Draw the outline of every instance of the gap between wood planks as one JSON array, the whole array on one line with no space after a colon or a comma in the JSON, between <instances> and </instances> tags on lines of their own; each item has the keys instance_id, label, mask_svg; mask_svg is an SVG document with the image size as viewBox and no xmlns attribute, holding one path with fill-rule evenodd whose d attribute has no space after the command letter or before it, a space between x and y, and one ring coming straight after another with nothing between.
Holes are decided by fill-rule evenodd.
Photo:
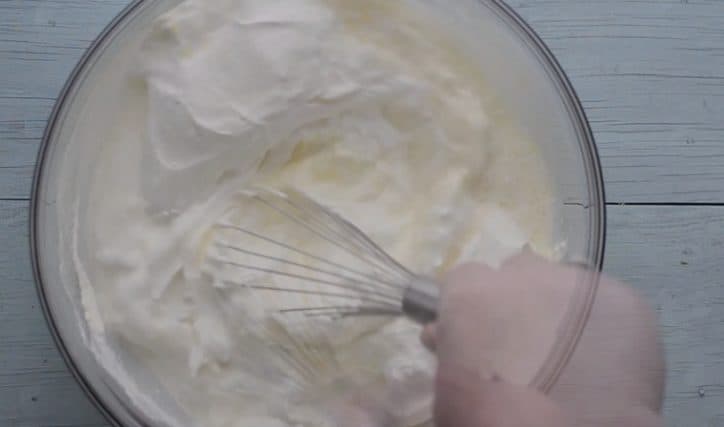
<instances>
[{"instance_id":1,"label":"gap between wood planks","mask_svg":"<svg viewBox=\"0 0 724 427\"><path fill-rule=\"evenodd\" d=\"M724 207L724 202L623 202L607 201L605 206L618 206L622 207L629 206L641 206L664 207L668 206L697 207Z\"/></svg>"}]
</instances>

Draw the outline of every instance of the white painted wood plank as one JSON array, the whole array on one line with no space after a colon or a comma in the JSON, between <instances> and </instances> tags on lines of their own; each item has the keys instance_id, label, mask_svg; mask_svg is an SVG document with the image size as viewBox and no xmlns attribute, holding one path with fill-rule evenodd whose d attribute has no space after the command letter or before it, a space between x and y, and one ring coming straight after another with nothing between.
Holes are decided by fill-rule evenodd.
<instances>
[{"instance_id":1,"label":"white painted wood plank","mask_svg":"<svg viewBox=\"0 0 724 427\"><path fill-rule=\"evenodd\" d=\"M667 350L669 378L666 402L666 414L669 427L724 426L724 269L724 207L625 207L611 207L606 271L624 279L642 291L658 309ZM68 426L93 426L103 424L100 416L87 400L66 370L49 336L37 303L28 258L26 201L0 201L0 265L0 425L24 427L45 425Z\"/></svg>"},{"instance_id":2,"label":"white painted wood plank","mask_svg":"<svg viewBox=\"0 0 724 427\"><path fill-rule=\"evenodd\" d=\"M692 0L509 0L510 4L525 17L552 49L571 79L584 105L595 133L603 163L609 201L682 202L723 202L724 196L724 1Z\"/></svg>"},{"instance_id":3,"label":"white painted wood plank","mask_svg":"<svg viewBox=\"0 0 724 427\"><path fill-rule=\"evenodd\" d=\"M724 202L724 132L722 113L724 105L724 1L608 0L514 0L510 3L524 15L552 48L568 72L584 102L601 148L610 201ZM721 210L714 208L616 208L612 208L607 268L642 288L659 305L670 358L670 386L667 399L669 426L724 426L723 403L724 322L720 264L724 250L718 236L722 234ZM27 198L34 157L46 116L69 71L95 35L127 1L13 0L0 2L0 198ZM24 202L0 201L0 285L0 425L21 426L58 425L86 426L103 424L65 370L49 338L37 307L29 272L25 234Z\"/></svg>"},{"instance_id":4,"label":"white painted wood plank","mask_svg":"<svg viewBox=\"0 0 724 427\"><path fill-rule=\"evenodd\" d=\"M28 201L0 201L0 293L0 426L7 427L69 426L78 427L88 427L103 426L107 423L78 386L59 355L46 326L38 302L32 277L29 256L27 211Z\"/></svg>"},{"instance_id":5,"label":"white painted wood plank","mask_svg":"<svg viewBox=\"0 0 724 427\"><path fill-rule=\"evenodd\" d=\"M12 0L0 2L0 198L26 198L29 194L35 158L46 120L57 96L69 74L85 50L96 36L114 16L127 4L129 0Z\"/></svg>"},{"instance_id":6,"label":"white painted wood plank","mask_svg":"<svg viewBox=\"0 0 724 427\"><path fill-rule=\"evenodd\" d=\"M693 0L511 0L510 4L524 16L549 44L569 74L583 101L592 123L603 160L609 199L618 202L646 201L667 202L724 202L724 60L724 1ZM39 1L12 0L0 3L0 169L0 198L22 198L28 195L33 160L45 120L55 98L73 65L95 36L128 0L73 1L69 0Z\"/></svg>"},{"instance_id":7,"label":"white painted wood plank","mask_svg":"<svg viewBox=\"0 0 724 427\"><path fill-rule=\"evenodd\" d=\"M692 427L696 426L719 427L724 426L724 263L724 207L623 207L609 208L608 249L606 253L605 271L623 279L640 289L656 307L660 317L661 330L667 350L668 380L665 407L668 427Z\"/></svg>"}]
</instances>

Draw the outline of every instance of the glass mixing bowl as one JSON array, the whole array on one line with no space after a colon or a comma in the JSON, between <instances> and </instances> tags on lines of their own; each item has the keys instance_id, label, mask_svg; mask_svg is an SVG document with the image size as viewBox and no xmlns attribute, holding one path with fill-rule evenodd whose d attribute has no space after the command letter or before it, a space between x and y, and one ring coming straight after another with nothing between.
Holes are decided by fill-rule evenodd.
<instances>
[{"instance_id":1,"label":"glass mixing bowl","mask_svg":"<svg viewBox=\"0 0 724 427\"><path fill-rule=\"evenodd\" d=\"M601 170L592 134L579 100L560 66L541 40L509 6L498 0L406 0L420 1L439 11L438 17L463 44L467 54L477 60L488 79L498 90L506 107L521 114L524 125L541 147L559 203L555 206L555 238L565 243L561 248L564 261L583 263L591 268L580 274L576 291L568 303L558 339L530 384L545 391L552 386L571 355L587 319L593 300L604 252L605 222L604 194ZM155 423L144 414L143 403L131 398L98 363L88 345L89 326L85 319L78 278L72 267L72 216L78 206L68 201L75 200L82 206L86 196L94 157L101 145L89 143L103 136L107 117L99 116L96 106L113 102L106 94L118 83L117 74L110 71L129 63L129 52L133 52L150 21L178 0L136 0L121 12L91 46L71 75L51 115L39 153L32 195L30 230L33 266L39 294L50 329L68 365L88 395L114 425L147 426ZM172 406L162 388L148 376L139 373L137 381L149 399ZM143 366L135 366L136 372L143 373Z\"/></svg>"}]
</instances>

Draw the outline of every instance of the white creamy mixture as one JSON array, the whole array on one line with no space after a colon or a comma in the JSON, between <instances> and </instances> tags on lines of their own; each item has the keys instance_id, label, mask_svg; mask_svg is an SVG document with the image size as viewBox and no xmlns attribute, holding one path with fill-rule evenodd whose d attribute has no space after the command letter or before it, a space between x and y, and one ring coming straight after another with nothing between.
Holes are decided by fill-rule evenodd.
<instances>
[{"instance_id":1,"label":"white creamy mixture","mask_svg":"<svg viewBox=\"0 0 724 427\"><path fill-rule=\"evenodd\" d=\"M458 263L477 259L495 266L527 244L544 253L551 252L551 193L540 155L515 115L500 108L479 70L423 11L387 0L188 0L157 19L117 101L122 111L105 140L83 226L76 258L88 320L96 336L114 337L157 376L183 410L201 427L332 426L337 399L367 389L391 403L397 425L413 425L429 416L434 359L418 343L419 328L404 319L357 319L338 321L273 315L282 302L299 302L297 295L263 294L223 280L230 271L208 263L210 227L232 208L247 227L263 232L267 222L240 193L251 184L292 185L343 215L409 269L436 277ZM304 366L313 368L312 379L298 380L277 354L279 343L306 343L318 357ZM261 273L252 279L272 283L277 279ZM525 378L533 372L510 372L507 376Z\"/></svg>"}]
</instances>

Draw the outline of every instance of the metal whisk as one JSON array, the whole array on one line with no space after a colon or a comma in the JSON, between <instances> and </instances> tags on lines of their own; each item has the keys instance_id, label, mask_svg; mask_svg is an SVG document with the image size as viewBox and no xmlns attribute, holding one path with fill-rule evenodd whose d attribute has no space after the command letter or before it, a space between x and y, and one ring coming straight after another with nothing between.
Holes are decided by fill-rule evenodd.
<instances>
[{"instance_id":1,"label":"metal whisk","mask_svg":"<svg viewBox=\"0 0 724 427\"><path fill-rule=\"evenodd\" d=\"M406 316L423 325L436 320L438 286L432 279L412 273L384 251L358 228L334 212L312 200L300 191L289 189L279 190L253 189L240 196L238 208L229 212L214 228L213 247L208 259L226 268L227 275L225 281L261 292L269 292L271 298L285 299L280 293L296 294L296 300L303 300L299 306L277 308L280 313L298 313L313 317L340 318L359 316Z\"/></svg>"}]
</instances>

